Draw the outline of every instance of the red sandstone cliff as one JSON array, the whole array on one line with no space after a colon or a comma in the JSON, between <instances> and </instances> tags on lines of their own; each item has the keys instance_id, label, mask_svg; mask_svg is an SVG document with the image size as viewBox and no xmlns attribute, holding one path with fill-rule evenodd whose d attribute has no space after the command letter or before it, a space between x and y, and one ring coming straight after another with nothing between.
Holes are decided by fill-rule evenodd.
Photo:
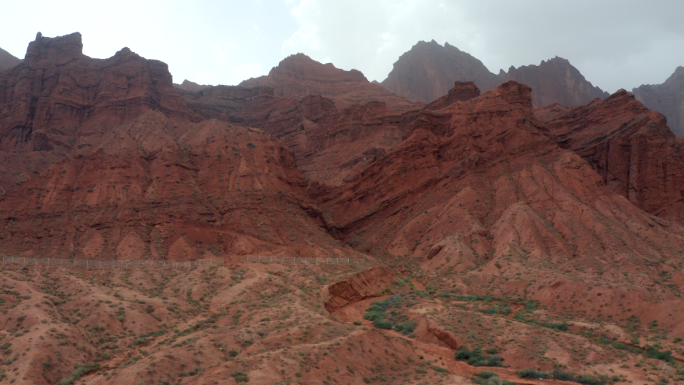
<instances>
[{"instance_id":1,"label":"red sandstone cliff","mask_svg":"<svg viewBox=\"0 0 684 385\"><path fill-rule=\"evenodd\" d=\"M684 67L678 67L674 72L664 83L656 85L643 85L632 90L633 95L648 108L662 113L667 119L668 125L674 134L678 136L684 136Z\"/></svg>"},{"instance_id":2,"label":"red sandstone cliff","mask_svg":"<svg viewBox=\"0 0 684 385\"><path fill-rule=\"evenodd\" d=\"M587 268L598 268L604 261L619 257L626 265L641 266L644 260L684 245L684 227L646 213L619 194L584 160L572 151L560 147L543 124L534 118L530 88L515 82L508 82L478 97L435 111L423 111L412 124L412 131L401 144L360 173L358 178L338 188L320 192L317 198L324 211L330 212L331 218L329 225L342 240L363 252L402 256L421 260L425 269L452 267L459 270L472 263L487 265L486 271L498 271L494 264L505 265L508 257L557 264L580 263ZM597 129L593 138L611 134ZM646 240L658 238L663 243L651 243ZM664 181L661 173L653 177Z\"/></svg>"},{"instance_id":3,"label":"red sandstone cliff","mask_svg":"<svg viewBox=\"0 0 684 385\"><path fill-rule=\"evenodd\" d=\"M112 128L101 137L90 155L65 158L0 199L0 222L4 224L0 236L1 252L48 257L102 259L142 259L188 260L226 253L233 255L270 252L282 255L299 255L311 257L343 256L345 247L337 245L319 225L320 212L306 196L305 185L291 152L276 140L260 131L213 120L196 123L171 119L158 111L149 111L128 122Z\"/></svg>"},{"instance_id":4,"label":"red sandstone cliff","mask_svg":"<svg viewBox=\"0 0 684 385\"><path fill-rule=\"evenodd\" d=\"M14 68L0 74L0 156L4 161L0 167L0 192L8 191L42 171L67 154L88 155L96 145L96 141L112 127L135 118L146 111L157 110L172 118L196 120L200 118L190 111L182 97L173 89L171 76L166 65L159 61L143 59L125 47L111 58L102 60L90 58L82 54L81 34L76 33L52 39L39 35L29 45L25 60Z\"/></svg>"},{"instance_id":5,"label":"red sandstone cliff","mask_svg":"<svg viewBox=\"0 0 684 385\"><path fill-rule=\"evenodd\" d=\"M267 251L308 256L333 256L345 251L319 227L321 213L306 196L305 184L292 153L274 138L258 130L209 119L196 123L204 118L188 106L182 96L173 89L171 76L165 63L144 59L125 48L107 60L93 60L83 55L80 33L57 38L39 37L29 45L25 62L0 76L0 121L2 158L15 161L1 164L5 194L0 200L0 221L4 224L0 237L4 252L57 257L137 259L141 258L196 259L203 253L246 253ZM300 218L295 226L285 223L294 216ZM321 235L315 240L304 240L312 234Z\"/></svg>"},{"instance_id":6,"label":"red sandstone cliff","mask_svg":"<svg viewBox=\"0 0 684 385\"><path fill-rule=\"evenodd\" d=\"M299 168L309 181L330 186L339 186L353 179L369 165L383 157L387 152L401 143L421 109L416 107L402 113L390 111L383 102L369 102L338 109L333 101L324 97L311 95L298 99L275 96L272 87L262 86L253 88L225 86L207 88L194 95L185 95L189 105L205 116L239 124L257 127L281 140L291 148L295 154ZM479 96L481 91L471 82L456 82L447 95L426 106L422 110L437 110Z\"/></svg>"},{"instance_id":7,"label":"red sandstone cliff","mask_svg":"<svg viewBox=\"0 0 684 385\"><path fill-rule=\"evenodd\" d=\"M559 110L555 116L546 116L547 126L563 148L570 149L590 163L609 188L626 198L635 205L652 214L684 224L684 203L682 199L682 186L684 186L684 139L676 138L666 124L664 116L657 112L649 110L632 95L624 90L620 90L603 101L596 100L584 106L576 107L565 111Z\"/></svg>"}]
</instances>

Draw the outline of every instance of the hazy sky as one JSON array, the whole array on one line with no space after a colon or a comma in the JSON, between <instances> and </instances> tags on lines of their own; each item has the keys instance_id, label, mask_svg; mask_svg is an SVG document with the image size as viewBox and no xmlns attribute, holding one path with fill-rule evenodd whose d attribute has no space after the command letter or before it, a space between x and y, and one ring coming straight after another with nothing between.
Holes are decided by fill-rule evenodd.
<instances>
[{"instance_id":1,"label":"hazy sky","mask_svg":"<svg viewBox=\"0 0 684 385\"><path fill-rule=\"evenodd\" d=\"M125 45L146 58L162 60L168 64L176 83L186 79L205 84L236 84L245 79L265 74L287 55L302 52L321 62L331 62L339 68L360 70L371 80L382 81L392 69L393 63L419 40L447 42L478 58L493 72L515 66L534 64L555 56L567 58L592 83L611 93L620 88L629 89L644 83L662 83L677 67L684 64L684 1L588 0L492 0L470 1L440 0L296 0L155 1L137 0L98 1L3 1L0 28L0 47L21 59L37 31L51 37L78 31L83 34L84 54L97 58L108 58Z\"/></svg>"}]
</instances>

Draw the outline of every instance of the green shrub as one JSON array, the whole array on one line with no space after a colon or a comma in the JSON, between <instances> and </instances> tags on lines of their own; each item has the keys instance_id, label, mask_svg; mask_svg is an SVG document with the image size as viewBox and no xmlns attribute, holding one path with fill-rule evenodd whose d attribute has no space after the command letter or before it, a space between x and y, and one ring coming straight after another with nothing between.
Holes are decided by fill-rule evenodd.
<instances>
[{"instance_id":1,"label":"green shrub","mask_svg":"<svg viewBox=\"0 0 684 385\"><path fill-rule=\"evenodd\" d=\"M380 319L375 319L373 322L375 327L382 329L386 329L390 330L395 326L390 322L388 321L383 318L378 318Z\"/></svg>"},{"instance_id":2,"label":"green shrub","mask_svg":"<svg viewBox=\"0 0 684 385\"><path fill-rule=\"evenodd\" d=\"M653 358L665 361L672 364L675 364L675 361L671 354L671 351L661 351L651 345L647 345L645 355L647 357Z\"/></svg>"},{"instance_id":3,"label":"green shrub","mask_svg":"<svg viewBox=\"0 0 684 385\"><path fill-rule=\"evenodd\" d=\"M405 335L411 334L415 329L416 325L416 323L412 321L401 323L395 325L394 329L399 332L400 332Z\"/></svg>"},{"instance_id":4,"label":"green shrub","mask_svg":"<svg viewBox=\"0 0 684 385\"><path fill-rule=\"evenodd\" d=\"M81 377L91 372L99 370L100 366L96 363L88 363L78 367L70 376L59 381L59 385L71 385Z\"/></svg>"},{"instance_id":5,"label":"green shrub","mask_svg":"<svg viewBox=\"0 0 684 385\"><path fill-rule=\"evenodd\" d=\"M551 377L548 373L534 369L525 368L517 372L516 372L521 378L540 379L548 379Z\"/></svg>"},{"instance_id":6,"label":"green shrub","mask_svg":"<svg viewBox=\"0 0 684 385\"><path fill-rule=\"evenodd\" d=\"M514 383L512 383L506 380L502 380L497 376L495 374L495 376L485 379L477 377L471 377L471 380L475 383L481 385L517 385Z\"/></svg>"},{"instance_id":7,"label":"green shrub","mask_svg":"<svg viewBox=\"0 0 684 385\"><path fill-rule=\"evenodd\" d=\"M590 385L600 385L605 383L606 381L602 379L597 379L596 377L589 375L576 375L573 381L581 384Z\"/></svg>"},{"instance_id":8,"label":"green shrub","mask_svg":"<svg viewBox=\"0 0 684 385\"><path fill-rule=\"evenodd\" d=\"M483 379L488 379L494 377L498 377L498 374L494 372L488 371L483 371L479 373L478 372L477 376Z\"/></svg>"},{"instance_id":9,"label":"green shrub","mask_svg":"<svg viewBox=\"0 0 684 385\"><path fill-rule=\"evenodd\" d=\"M570 381L588 385L601 385L607 382L607 376L600 376L599 378L589 375L584 375L576 374L558 369L554 370L551 374L534 369L523 369L523 370L516 372L521 378L540 379L547 379L552 378L563 381Z\"/></svg>"},{"instance_id":10,"label":"green shrub","mask_svg":"<svg viewBox=\"0 0 684 385\"><path fill-rule=\"evenodd\" d=\"M248 376L244 371L238 370L231 373L232 377L234 377L237 383L242 383L249 382L249 380Z\"/></svg>"},{"instance_id":11,"label":"green shrub","mask_svg":"<svg viewBox=\"0 0 684 385\"><path fill-rule=\"evenodd\" d=\"M574 373L564 371L559 369L555 369L552 373L553 378L564 381L574 381L575 377Z\"/></svg>"},{"instance_id":12,"label":"green shrub","mask_svg":"<svg viewBox=\"0 0 684 385\"><path fill-rule=\"evenodd\" d=\"M497 355L493 355L485 356L482 352L481 348L476 348L471 351L467 347L463 347L455 353L455 358L458 360L465 361L469 364L475 366L484 366L497 367L502 366L502 358Z\"/></svg>"},{"instance_id":13,"label":"green shrub","mask_svg":"<svg viewBox=\"0 0 684 385\"><path fill-rule=\"evenodd\" d=\"M374 321L377 319L381 319L384 318L384 313L382 313L374 311L370 311L366 313L363 318L367 320Z\"/></svg>"},{"instance_id":14,"label":"green shrub","mask_svg":"<svg viewBox=\"0 0 684 385\"><path fill-rule=\"evenodd\" d=\"M561 331L568 331L568 326L570 326L566 323L539 323L541 326Z\"/></svg>"},{"instance_id":15,"label":"green shrub","mask_svg":"<svg viewBox=\"0 0 684 385\"><path fill-rule=\"evenodd\" d=\"M401 309L404 303L402 294L396 294L384 300L372 303L363 318L372 321L375 327L389 330L393 329L398 331L405 335L411 334L415 328L415 322L409 321L407 316L403 314L400 310L391 310L388 315L389 309Z\"/></svg>"}]
</instances>

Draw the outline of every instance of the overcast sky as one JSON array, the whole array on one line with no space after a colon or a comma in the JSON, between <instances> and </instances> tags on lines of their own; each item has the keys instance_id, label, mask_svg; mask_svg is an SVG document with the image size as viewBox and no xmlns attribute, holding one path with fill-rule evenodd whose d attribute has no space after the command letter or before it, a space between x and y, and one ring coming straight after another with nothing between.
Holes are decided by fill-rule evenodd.
<instances>
[{"instance_id":1,"label":"overcast sky","mask_svg":"<svg viewBox=\"0 0 684 385\"><path fill-rule=\"evenodd\" d=\"M337 68L361 70L369 80L382 81L392 69L393 63L419 40L447 42L478 58L493 72L515 66L533 64L557 56L567 58L592 83L611 93L620 88L631 89L642 84L662 83L677 67L684 64L684 1L588 0L559 1L555 0L498 0L466 1L444 0L226 0L162 1L131 0L103 1L33 0L29 1L3 1L0 28L0 47L21 59L37 31L51 37L78 31L83 34L84 54L97 58L108 58L125 45L146 58L162 60L168 64L176 83L187 79L204 84L236 84L245 79L265 74L287 55L302 52L321 62L332 62Z\"/></svg>"}]
</instances>

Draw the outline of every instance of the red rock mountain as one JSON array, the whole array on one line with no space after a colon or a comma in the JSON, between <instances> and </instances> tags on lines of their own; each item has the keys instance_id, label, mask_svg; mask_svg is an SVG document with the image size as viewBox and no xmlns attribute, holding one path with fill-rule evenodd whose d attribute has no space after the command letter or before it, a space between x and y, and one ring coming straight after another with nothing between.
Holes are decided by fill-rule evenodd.
<instances>
[{"instance_id":1,"label":"red rock mountain","mask_svg":"<svg viewBox=\"0 0 684 385\"><path fill-rule=\"evenodd\" d=\"M309 181L332 185L339 185L352 178L369 164L383 156L391 148L400 143L411 119L417 114L418 108L401 113L390 111L383 102L369 102L362 104L355 104L340 110L333 101L319 95L309 95L300 99L275 96L272 88L263 86L254 88L220 86L207 88L195 95L186 95L186 99L190 105L206 116L234 123L257 127L281 140L293 150L300 170Z\"/></svg>"},{"instance_id":2,"label":"red rock mountain","mask_svg":"<svg viewBox=\"0 0 684 385\"><path fill-rule=\"evenodd\" d=\"M570 149L586 160L603 179L606 185L614 191L628 199L631 203L647 212L679 223L684 225L684 202L682 198L684 182L684 139L675 137L666 124L665 116L657 112L649 110L632 95L624 90L620 90L603 101L595 101L587 105L565 110L558 110L556 115L542 118L562 147Z\"/></svg>"},{"instance_id":3,"label":"red rock mountain","mask_svg":"<svg viewBox=\"0 0 684 385\"><path fill-rule=\"evenodd\" d=\"M381 83L383 87L414 102L430 102L446 94L452 88L454 81L473 81L482 91L487 91L496 87L501 81L484 66L481 61L451 45L446 42L443 47L433 40L429 42L420 41L398 59L393 68L385 80Z\"/></svg>"},{"instance_id":4,"label":"red rock mountain","mask_svg":"<svg viewBox=\"0 0 684 385\"><path fill-rule=\"evenodd\" d=\"M344 108L353 104L371 101L378 101L385 102L390 110L400 111L409 108L412 104L404 98L389 92L378 84L369 82L361 72L356 70L345 71L337 68L332 63L322 64L301 53L287 57L271 70L268 75L243 81L239 86L246 87L266 86L273 87L275 96L296 98L300 99L308 95L319 95L333 100L338 108Z\"/></svg>"},{"instance_id":5,"label":"red rock mountain","mask_svg":"<svg viewBox=\"0 0 684 385\"><path fill-rule=\"evenodd\" d=\"M21 63L21 60L15 57L6 51L1 48L0 49L0 72L6 70L10 69Z\"/></svg>"},{"instance_id":6,"label":"red rock mountain","mask_svg":"<svg viewBox=\"0 0 684 385\"><path fill-rule=\"evenodd\" d=\"M565 59L558 57L542 62L538 65L522 66L518 68L511 67L506 75L505 80L514 80L532 87L532 99L534 107L541 107L556 103L571 107L586 104L596 98L605 99L610 95L587 81L582 74Z\"/></svg>"},{"instance_id":7,"label":"red rock mountain","mask_svg":"<svg viewBox=\"0 0 684 385\"><path fill-rule=\"evenodd\" d=\"M657 85L643 85L632 90L634 96L648 108L662 113L667 119L668 125L673 132L678 136L684 136L684 67L678 67L674 72L664 83Z\"/></svg>"},{"instance_id":8,"label":"red rock mountain","mask_svg":"<svg viewBox=\"0 0 684 385\"><path fill-rule=\"evenodd\" d=\"M209 119L195 124L203 118L188 107L182 97L173 90L171 77L164 63L144 59L125 48L107 60L93 60L83 55L80 33L56 38L39 37L29 45L25 62L0 76L0 100L4 105L0 118L4 159L15 159L14 163L4 163L6 195L0 201L0 215L4 223L11 223L0 234L1 252L29 255L99 259L197 259L203 253L250 253L268 250L305 256L338 256L350 250L338 246L314 218L322 216L305 192L306 183L298 170L292 153L272 137L260 131ZM11 183L21 169L16 163L28 169L20 183ZM301 218L295 226L285 223L286 218ZM251 225L244 221L245 214L250 218Z\"/></svg>"},{"instance_id":9,"label":"red rock mountain","mask_svg":"<svg viewBox=\"0 0 684 385\"><path fill-rule=\"evenodd\" d=\"M82 55L80 34L56 38L36 37L22 64L0 74L0 126L4 192L0 197L0 254L104 260L194 260L218 255L227 263L194 269L100 268L2 265L0 380L18 383L152 384L211 383L459 383L483 376L481 364L506 364L487 368L490 383L560 384L559 378L573 378L581 383L675 381L681 368L684 322L682 257L684 245L684 150L661 114L650 110L625 91L575 107L554 104L535 109L533 88L511 80L483 93L474 81L455 81L443 97L396 111L389 92L379 93L353 71L343 71L299 57L290 58L254 87L209 86L198 91L175 90L166 65L123 50L110 59L94 60ZM351 257L351 263L247 263L246 255L301 257ZM477 347L487 361L464 361L456 349ZM554 379L519 378L524 367L553 372ZM553 63L539 83L548 84L562 66Z\"/></svg>"},{"instance_id":10,"label":"red rock mountain","mask_svg":"<svg viewBox=\"0 0 684 385\"><path fill-rule=\"evenodd\" d=\"M469 258L496 259L498 254L523 248L539 254L539 258L590 258L594 245L583 236L567 245L561 233L574 231L565 227L573 213L591 208L592 221L599 223L637 214L642 220L653 221L651 217L623 198L624 191L614 191L594 169L573 152L559 147L555 139L546 133L547 128L534 118L530 88L515 82L508 82L476 98L452 104L438 111L423 111L411 125L412 131L402 143L362 172L356 180L322 196L323 208L333 212L334 225L345 240L366 252L385 248L393 254L432 259L436 255L447 250ZM521 233L540 225L539 220L555 228L559 233L547 239ZM640 126L645 128L662 122L657 113L650 113L636 102L641 119L626 117L622 121L654 120ZM630 106L617 94L603 103L619 105L616 109L629 110ZM442 227L452 229L460 237L451 237ZM642 244L632 250L643 249L645 254L650 246ZM631 230L625 228L621 237L629 238ZM610 124L596 126L596 132L606 129ZM503 233L519 229L515 237ZM653 137L667 132L652 130ZM612 213L607 207L612 207L621 214ZM605 242L609 242L610 234L604 234ZM597 199L607 206L599 208ZM677 225L667 225L671 228L682 229Z\"/></svg>"},{"instance_id":11,"label":"red rock mountain","mask_svg":"<svg viewBox=\"0 0 684 385\"><path fill-rule=\"evenodd\" d=\"M490 72L479 60L447 43L443 47L434 41L428 43L421 41L400 57L389 75L381 84L387 89L412 101L430 102L446 94L455 81L473 81L483 91L487 91L506 81L514 80L532 87L533 106L540 107L555 103L570 106L583 105L596 98L605 98L609 95L586 80L577 69L566 60L558 57L542 62L538 65L522 66L518 68L511 67L507 73L503 71L496 75Z\"/></svg>"},{"instance_id":12,"label":"red rock mountain","mask_svg":"<svg viewBox=\"0 0 684 385\"><path fill-rule=\"evenodd\" d=\"M25 61L0 75L0 157L3 161L0 167L0 191L8 191L42 171L66 155L88 155L96 146L96 141L113 127L135 118L146 111L157 110L174 119L200 119L188 109L184 100L173 88L167 65L159 61L145 59L125 48L118 52L111 58L103 60L92 59L82 54L81 34L77 33L57 38L44 37L39 34L34 42L29 43Z\"/></svg>"}]
</instances>

